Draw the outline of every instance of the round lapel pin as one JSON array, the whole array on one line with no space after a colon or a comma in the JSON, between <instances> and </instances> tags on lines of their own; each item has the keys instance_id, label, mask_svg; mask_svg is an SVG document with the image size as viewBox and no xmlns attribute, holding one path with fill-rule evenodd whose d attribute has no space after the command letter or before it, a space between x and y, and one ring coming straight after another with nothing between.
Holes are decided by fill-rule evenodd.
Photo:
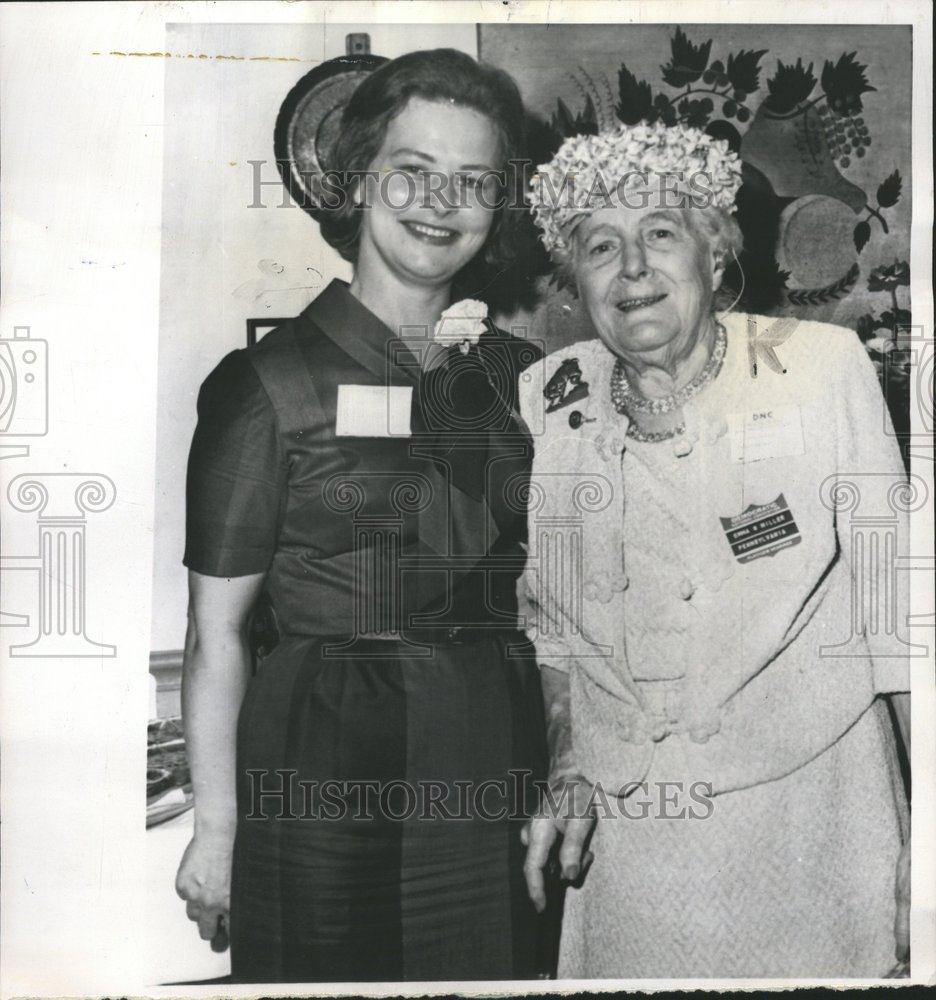
<instances>
[{"instance_id":1,"label":"round lapel pin","mask_svg":"<svg viewBox=\"0 0 936 1000\"><path fill-rule=\"evenodd\" d=\"M581 412L577 410L575 410L570 413L568 420L569 426L573 429L579 429L583 423L590 422L595 422L595 418L585 418Z\"/></svg>"}]
</instances>

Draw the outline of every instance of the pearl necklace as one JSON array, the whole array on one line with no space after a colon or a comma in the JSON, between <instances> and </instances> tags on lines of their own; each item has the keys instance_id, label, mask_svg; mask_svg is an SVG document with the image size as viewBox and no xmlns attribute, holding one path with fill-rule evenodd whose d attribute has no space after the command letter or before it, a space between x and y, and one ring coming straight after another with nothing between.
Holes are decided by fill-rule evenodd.
<instances>
[{"instance_id":1,"label":"pearl necklace","mask_svg":"<svg viewBox=\"0 0 936 1000\"><path fill-rule=\"evenodd\" d=\"M684 433L686 428L684 423L681 423L674 428L668 430L657 432L648 432L640 430L632 420L628 426L626 432L626 436L639 442L646 443L656 443L671 439Z\"/></svg>"},{"instance_id":2,"label":"pearl necklace","mask_svg":"<svg viewBox=\"0 0 936 1000\"><path fill-rule=\"evenodd\" d=\"M702 389L705 385L716 377L720 370L726 353L727 339L725 327L721 323L716 321L716 338L712 353L702 370L691 380L673 394L661 398L647 399L634 391L627 380L623 362L620 358L616 360L611 379L611 398L615 409L618 413L630 416L635 412L656 415L666 414L682 406Z\"/></svg>"}]
</instances>

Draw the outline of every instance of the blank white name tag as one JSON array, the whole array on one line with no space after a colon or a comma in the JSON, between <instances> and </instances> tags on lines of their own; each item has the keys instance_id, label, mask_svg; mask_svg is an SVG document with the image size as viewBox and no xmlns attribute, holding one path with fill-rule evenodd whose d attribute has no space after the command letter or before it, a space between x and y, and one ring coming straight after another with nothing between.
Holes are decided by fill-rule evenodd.
<instances>
[{"instance_id":1,"label":"blank white name tag","mask_svg":"<svg viewBox=\"0 0 936 1000\"><path fill-rule=\"evenodd\" d=\"M336 423L336 437L407 437L411 435L410 424L412 401L412 386L385 386L339 385L338 389Z\"/></svg>"},{"instance_id":2,"label":"blank white name tag","mask_svg":"<svg viewBox=\"0 0 936 1000\"><path fill-rule=\"evenodd\" d=\"M733 462L744 463L805 454L805 448L801 411L798 405L731 414L728 419L731 438L731 457Z\"/></svg>"}]
</instances>

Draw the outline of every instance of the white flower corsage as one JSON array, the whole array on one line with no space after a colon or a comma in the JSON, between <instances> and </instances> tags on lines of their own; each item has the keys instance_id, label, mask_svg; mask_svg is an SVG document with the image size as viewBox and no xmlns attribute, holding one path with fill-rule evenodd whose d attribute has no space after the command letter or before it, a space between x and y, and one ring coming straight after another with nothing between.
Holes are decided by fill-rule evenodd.
<instances>
[{"instance_id":1,"label":"white flower corsage","mask_svg":"<svg viewBox=\"0 0 936 1000\"><path fill-rule=\"evenodd\" d=\"M433 342L448 346L457 344L462 354L467 354L471 346L476 344L486 327L488 308L485 303L472 299L464 299L455 303L443 312L434 329Z\"/></svg>"}]
</instances>

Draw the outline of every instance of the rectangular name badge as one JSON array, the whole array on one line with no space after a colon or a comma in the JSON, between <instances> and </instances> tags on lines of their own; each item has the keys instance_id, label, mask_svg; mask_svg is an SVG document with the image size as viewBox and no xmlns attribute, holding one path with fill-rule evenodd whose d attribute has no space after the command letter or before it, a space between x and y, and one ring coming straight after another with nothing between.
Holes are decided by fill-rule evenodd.
<instances>
[{"instance_id":1,"label":"rectangular name badge","mask_svg":"<svg viewBox=\"0 0 936 1000\"><path fill-rule=\"evenodd\" d=\"M805 454L805 446L800 406L788 406L731 414L728 419L731 437L731 460L736 463L748 463L769 459L801 455Z\"/></svg>"},{"instance_id":2,"label":"rectangular name badge","mask_svg":"<svg viewBox=\"0 0 936 1000\"><path fill-rule=\"evenodd\" d=\"M336 421L336 437L369 437L386 438L411 436L410 424L412 401L412 386L386 386L338 385Z\"/></svg>"},{"instance_id":3,"label":"rectangular name badge","mask_svg":"<svg viewBox=\"0 0 936 1000\"><path fill-rule=\"evenodd\" d=\"M719 519L735 558L742 564L760 558L774 555L779 551L800 544L801 536L792 513L783 495L779 494L775 501L762 505L751 505L739 515Z\"/></svg>"}]
</instances>

